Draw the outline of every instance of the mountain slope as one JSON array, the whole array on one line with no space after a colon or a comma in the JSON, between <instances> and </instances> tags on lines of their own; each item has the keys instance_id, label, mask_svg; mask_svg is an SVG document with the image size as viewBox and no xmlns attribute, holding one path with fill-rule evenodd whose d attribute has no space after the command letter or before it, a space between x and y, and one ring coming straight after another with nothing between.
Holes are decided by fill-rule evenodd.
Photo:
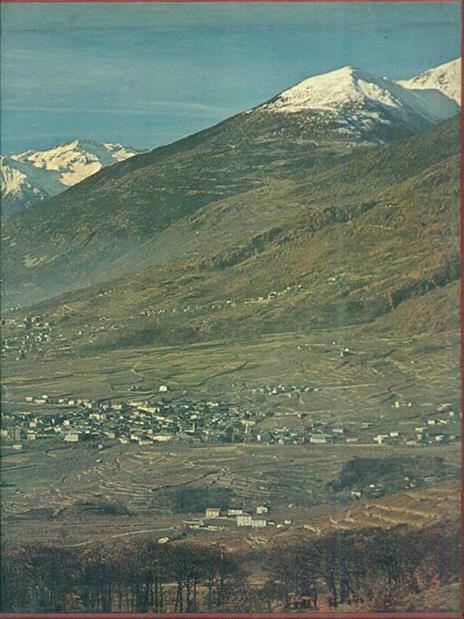
<instances>
[{"instance_id":1,"label":"mountain slope","mask_svg":"<svg viewBox=\"0 0 464 619\"><path fill-rule=\"evenodd\" d=\"M6 283L4 290L8 304L29 303L106 278L116 261L123 270L140 268L137 251L156 239L176 223L189 217L207 205L243 194L268 183L270 179L291 181L292 177L301 173L309 174L345 159L355 150L413 135L432 126L437 121L432 108L400 86L348 67L323 77L311 78L295 88L304 97L289 113L286 107L291 89L262 105L233 117L211 128L172 144L133 158L101 171L58 196L9 220L4 227L4 272ZM332 85L321 104L321 97L328 84Z\"/></svg>"},{"instance_id":2,"label":"mountain slope","mask_svg":"<svg viewBox=\"0 0 464 619\"><path fill-rule=\"evenodd\" d=\"M459 121L458 117L419 136L352 155L351 159L309 175L299 174L291 181L275 181L240 197L205 206L188 219L176 225L162 252L176 240L186 253L160 260L161 264L99 286L67 294L35 307L33 311L46 316L77 348L92 351L147 344L196 342L216 338L250 337L264 333L310 330L363 323L373 329L408 333L451 328L459 323L459 284L460 268L459 245Z\"/></svg>"},{"instance_id":3,"label":"mountain slope","mask_svg":"<svg viewBox=\"0 0 464 619\"><path fill-rule=\"evenodd\" d=\"M90 141L76 140L60 145L44 151L31 150L18 154L12 154L6 157L1 157L0 164L2 209L3 216L9 216L38 202L54 196L105 167L126 159L140 152L135 149L118 144L106 143L102 144Z\"/></svg>"}]
</instances>

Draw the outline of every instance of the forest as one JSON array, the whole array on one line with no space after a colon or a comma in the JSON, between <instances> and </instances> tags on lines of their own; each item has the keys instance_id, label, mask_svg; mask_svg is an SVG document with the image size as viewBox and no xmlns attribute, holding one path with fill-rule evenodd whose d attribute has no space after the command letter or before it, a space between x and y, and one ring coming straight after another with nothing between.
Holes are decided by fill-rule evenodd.
<instances>
[{"instance_id":1,"label":"forest","mask_svg":"<svg viewBox=\"0 0 464 619\"><path fill-rule=\"evenodd\" d=\"M225 544L187 539L163 543L148 539L131 542L98 541L84 546L68 547L37 544L4 544L2 548L1 579L2 610L19 612L110 611L139 612L275 611L341 609L391 610L406 607L408 597L433 588L458 582L460 571L460 531L457 523L442 523L419 529L403 526L336 532L320 537L303 530L291 537L277 535L271 543L263 547L230 549Z\"/></svg>"}]
</instances>

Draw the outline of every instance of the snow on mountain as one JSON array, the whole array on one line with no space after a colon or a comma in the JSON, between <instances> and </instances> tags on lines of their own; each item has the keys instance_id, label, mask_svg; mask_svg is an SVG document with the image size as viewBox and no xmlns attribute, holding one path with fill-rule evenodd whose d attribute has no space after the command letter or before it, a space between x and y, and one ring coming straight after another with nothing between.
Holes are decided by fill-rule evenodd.
<instances>
[{"instance_id":1,"label":"snow on mountain","mask_svg":"<svg viewBox=\"0 0 464 619\"><path fill-rule=\"evenodd\" d=\"M459 58L449 62L428 70L407 80L403 80L396 82L405 88L418 91L427 90L440 92L460 106L461 104L461 59Z\"/></svg>"},{"instance_id":2,"label":"snow on mountain","mask_svg":"<svg viewBox=\"0 0 464 619\"><path fill-rule=\"evenodd\" d=\"M3 196L14 195L21 190L21 186L27 181L26 175L16 169L9 166L4 163L4 157L0 157L0 163L2 171L0 180L1 184L1 192Z\"/></svg>"},{"instance_id":3,"label":"snow on mountain","mask_svg":"<svg viewBox=\"0 0 464 619\"><path fill-rule=\"evenodd\" d=\"M68 143L59 145L43 151L31 150L22 153L1 157L0 166L2 209L5 215L10 215L37 202L54 196L98 171L102 168L124 160L142 151L114 143L100 143L89 141L75 140Z\"/></svg>"},{"instance_id":4,"label":"snow on mountain","mask_svg":"<svg viewBox=\"0 0 464 619\"><path fill-rule=\"evenodd\" d=\"M119 143L103 143L102 145L104 146L116 161L122 161L134 155L134 151L126 147Z\"/></svg>"},{"instance_id":5,"label":"snow on mountain","mask_svg":"<svg viewBox=\"0 0 464 619\"><path fill-rule=\"evenodd\" d=\"M354 67L346 66L334 71L308 78L277 96L260 108L272 112L290 114L301 112L316 111L334 116L340 119L348 115L347 124L351 124L349 119L356 118L357 125L369 130L379 124L389 124L396 120L416 128L423 124L433 124L450 117L457 112L456 103L440 92L428 93L427 97L400 84L383 77L377 77Z\"/></svg>"},{"instance_id":6,"label":"snow on mountain","mask_svg":"<svg viewBox=\"0 0 464 619\"><path fill-rule=\"evenodd\" d=\"M0 180L1 196L5 199L14 199L18 196L22 196L28 203L31 201L43 199L43 195L39 189L33 187L28 181L26 174L17 169L6 164L4 157L0 156L0 171L1 169Z\"/></svg>"},{"instance_id":7,"label":"snow on mountain","mask_svg":"<svg viewBox=\"0 0 464 619\"><path fill-rule=\"evenodd\" d=\"M379 144L410 135L453 116L459 112L461 85L461 60L457 59L427 71L408 80L394 81L348 66L323 74L309 77L263 104L245 113L262 116L256 124L257 131L266 129L293 135L300 133L302 139L318 147L324 142L342 144L344 148L359 145ZM138 151L118 143L103 143L76 140L43 151L33 150L3 158L0 164L3 213L7 215L27 207L38 201L54 196L105 167L133 156Z\"/></svg>"},{"instance_id":8,"label":"snow on mountain","mask_svg":"<svg viewBox=\"0 0 464 619\"><path fill-rule=\"evenodd\" d=\"M69 143L60 145L44 151L36 151L32 150L19 154L9 156L13 161L24 163L29 163L36 168L59 172L61 173L59 180L64 186L70 186L77 183L98 171L103 167L133 156L137 151L118 144L101 144L88 141L75 140Z\"/></svg>"}]
</instances>

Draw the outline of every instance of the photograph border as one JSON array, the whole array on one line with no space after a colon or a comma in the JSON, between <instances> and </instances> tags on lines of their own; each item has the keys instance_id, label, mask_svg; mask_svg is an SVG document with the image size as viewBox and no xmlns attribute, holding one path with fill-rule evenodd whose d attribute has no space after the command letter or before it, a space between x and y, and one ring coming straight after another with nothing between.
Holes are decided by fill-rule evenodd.
<instances>
[{"instance_id":1,"label":"photograph border","mask_svg":"<svg viewBox=\"0 0 464 619\"><path fill-rule=\"evenodd\" d=\"M441 611L380 611L368 612L322 611L255 613L230 612L226 613L192 613L188 612L158 613L153 612L141 613L83 613L79 612L41 613L24 613L0 612L0 619L290 619L460 619L464 619L464 588L462 580L464 573L464 543L461 543L461 610L457 612ZM325 3L351 4L355 3L376 4L426 4L430 3L461 4L461 59L464 55L464 0L0 0L0 4L157 4L262 4L266 3L299 4ZM463 265L464 249L464 113L461 107L461 178L460 182L461 244L460 249L461 259L460 323L461 327L461 405L464 409L464 348L462 344L464 340L464 270ZM464 485L462 475L464 468L464 419L461 418L461 540L464 540ZM461 100L464 101L464 79L461 79Z\"/></svg>"}]
</instances>

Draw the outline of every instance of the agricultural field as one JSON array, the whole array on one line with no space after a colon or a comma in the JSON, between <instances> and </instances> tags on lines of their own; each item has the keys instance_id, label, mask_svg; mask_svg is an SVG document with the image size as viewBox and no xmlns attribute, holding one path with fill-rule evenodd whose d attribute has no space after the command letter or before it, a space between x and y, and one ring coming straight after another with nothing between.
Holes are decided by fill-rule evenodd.
<instances>
[{"instance_id":1,"label":"agricultural field","mask_svg":"<svg viewBox=\"0 0 464 619\"><path fill-rule=\"evenodd\" d=\"M443 519L455 519L459 512L458 471L460 451L456 448L399 448L380 446L291 446L245 445L191 446L173 443L149 448L114 445L102 450L89 446L62 447L35 445L22 453L3 455L3 534L5 538L35 541L60 541L66 544L84 544L98 538L146 535L174 538L185 534L184 520L204 515L204 504L198 504L198 511L186 512L176 510L175 502L180 490L199 489L205 496L218 497L221 490L230 500L229 505L251 510L261 503L269 505L275 525L258 534L265 539L287 531L305 528L319 533L335 528L339 529L367 526L387 526L401 522L418 526ZM389 494L387 484L385 496L353 502L348 493L330 491L330 484L338 480L343 466L360 457L373 467L386 458L401 462L401 475L412 480L418 478L417 465L421 466L421 476L428 473L423 463L443 458L443 464L430 470L430 478L423 486ZM250 533L242 534L232 519L220 519L218 532L189 531L187 535L243 540ZM380 471L377 479L386 482ZM286 527L276 526L286 521Z\"/></svg>"},{"instance_id":2,"label":"agricultural field","mask_svg":"<svg viewBox=\"0 0 464 619\"><path fill-rule=\"evenodd\" d=\"M164 400L174 404L181 397L230 399L248 410L266 413L257 420L256 431L299 430L309 422L345 426L357 444L298 445L243 443L235 444L207 444L176 441L144 447L135 444L123 445L114 440L68 445L58 438L25 442L18 453L5 444L2 454L3 535L5 539L60 540L67 544L84 544L100 536L152 535L173 538L185 534L184 520L203 512L176 512L176 493L181 488L209 489L213 506L217 493L225 492L234 505L253 510L258 502L271 505L275 525L290 519L284 530L309 526L319 530L357 527L359 523L388 527L389 520L417 525L428 521L427 515L410 518L409 510L450 518L457 517L459 441L445 445L408 446L404 444L378 445L372 442L372 434L396 431L403 437L434 416L439 405L447 403L457 410L459 387L458 333L453 331L402 338L385 335L381 337L365 328L260 336L248 341L214 341L200 344L123 349L91 356L42 354L39 362L4 359L3 404L5 417L26 409L39 417L63 414L62 405L25 401L45 393L52 397L94 398L103 401L149 400L158 397L159 384L170 385ZM357 458L368 458L367 464L396 458L414 483L406 497L403 479L383 480L387 495L355 502L350 495L352 488L333 487L345 464ZM450 469L429 471L429 480L419 489L413 486L418 476L417 459L429 466L440 457ZM192 535L243 539L247 537L227 520L218 526L225 531L187 532ZM277 384L291 385L287 392L272 393L264 387ZM445 428L459 436L459 416ZM259 536L282 535L282 528L269 528ZM362 423L373 427L362 431Z\"/></svg>"},{"instance_id":3,"label":"agricultural field","mask_svg":"<svg viewBox=\"0 0 464 619\"><path fill-rule=\"evenodd\" d=\"M408 415L419 409L430 411L442 401L456 400L459 392L459 334L457 330L432 334L415 335L408 338L380 335L365 328L337 329L308 333L297 332L262 336L241 341L217 341L188 345L129 348L89 355L71 354L32 353L27 360L16 360L5 356L3 363L3 401L6 406L20 406L28 395L46 393L53 397L66 396L106 399L124 398L136 391L138 397L149 398L156 393L160 384L167 383L174 398L186 393L194 397L240 397L254 405L260 405L252 393L267 383L288 383L315 388L310 395L272 399L272 408L308 412L322 416L332 414L343 420L371 417L380 418L382 414L397 415L392 406L395 401L412 402ZM341 357L345 347L353 354ZM405 410L399 414L405 421Z\"/></svg>"}]
</instances>

